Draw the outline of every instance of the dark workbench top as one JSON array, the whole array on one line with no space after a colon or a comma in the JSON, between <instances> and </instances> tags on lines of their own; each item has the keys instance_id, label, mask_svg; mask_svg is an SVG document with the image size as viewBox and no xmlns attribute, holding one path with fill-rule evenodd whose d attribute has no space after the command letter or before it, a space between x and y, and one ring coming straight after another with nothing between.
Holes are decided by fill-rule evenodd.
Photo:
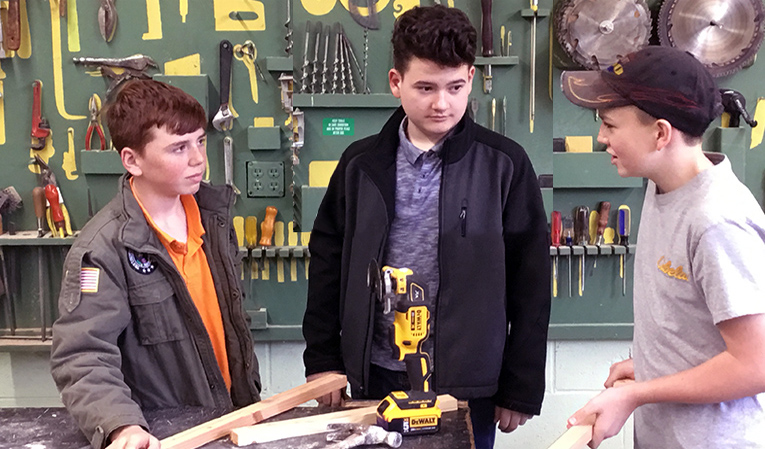
<instances>
[{"instance_id":1,"label":"dark workbench top","mask_svg":"<svg viewBox=\"0 0 765 449\"><path fill-rule=\"evenodd\" d=\"M89 444L77 427L73 419L64 408L0 408L0 449L34 448L39 449L73 449L88 448ZM473 447L467 406L462 403L457 411L444 413L440 432L433 435L404 438L402 449L465 449ZM200 407L184 407L182 408L146 411L145 415L154 435L161 439L220 416L224 413L220 410ZM324 435L319 435L308 436L252 445L244 447L262 449L311 449L324 447ZM265 422L295 418L340 410L339 408L299 407ZM205 449L227 449L238 447L226 438L203 445ZM382 445L364 447L387 447Z\"/></svg>"}]
</instances>

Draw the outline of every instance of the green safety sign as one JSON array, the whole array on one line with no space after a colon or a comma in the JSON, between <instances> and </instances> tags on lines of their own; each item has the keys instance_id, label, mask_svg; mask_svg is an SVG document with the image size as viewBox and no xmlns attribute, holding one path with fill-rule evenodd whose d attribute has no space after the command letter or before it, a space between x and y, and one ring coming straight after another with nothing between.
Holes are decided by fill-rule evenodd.
<instances>
[{"instance_id":1,"label":"green safety sign","mask_svg":"<svg viewBox=\"0 0 765 449\"><path fill-rule=\"evenodd\" d=\"M323 135L328 136L354 136L354 118L323 118Z\"/></svg>"}]
</instances>

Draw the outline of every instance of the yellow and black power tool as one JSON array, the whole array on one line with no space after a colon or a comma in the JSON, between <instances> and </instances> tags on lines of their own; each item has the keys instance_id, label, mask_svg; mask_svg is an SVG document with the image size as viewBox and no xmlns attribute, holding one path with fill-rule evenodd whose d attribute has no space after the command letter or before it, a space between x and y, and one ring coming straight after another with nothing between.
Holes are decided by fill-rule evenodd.
<instances>
[{"instance_id":1,"label":"yellow and black power tool","mask_svg":"<svg viewBox=\"0 0 765 449\"><path fill-rule=\"evenodd\" d=\"M384 302L384 312L388 314L392 310L395 315L393 325L389 333L394 357L398 360L405 362L411 387L410 391L394 391L382 400L377 410L377 424L389 431L396 431L404 435L417 435L437 432L440 428L441 414L436 393L430 387L431 368L429 355L422 350L423 342L428 338L430 330L430 312L426 304L427 292L425 284L416 279L411 269L384 267L381 271L374 260L369 266L369 285L377 294L378 299Z\"/></svg>"}]
</instances>

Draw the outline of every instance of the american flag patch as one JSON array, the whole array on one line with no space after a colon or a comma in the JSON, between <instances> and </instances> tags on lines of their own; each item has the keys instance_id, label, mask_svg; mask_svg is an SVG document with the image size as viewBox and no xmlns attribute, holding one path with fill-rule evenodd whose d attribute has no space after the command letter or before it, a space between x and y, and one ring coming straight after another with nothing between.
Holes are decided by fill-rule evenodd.
<instances>
[{"instance_id":1,"label":"american flag patch","mask_svg":"<svg viewBox=\"0 0 765 449\"><path fill-rule=\"evenodd\" d=\"M98 285L100 272L100 268L85 267L87 268L81 268L80 278L81 288L82 293L98 293Z\"/></svg>"}]
</instances>

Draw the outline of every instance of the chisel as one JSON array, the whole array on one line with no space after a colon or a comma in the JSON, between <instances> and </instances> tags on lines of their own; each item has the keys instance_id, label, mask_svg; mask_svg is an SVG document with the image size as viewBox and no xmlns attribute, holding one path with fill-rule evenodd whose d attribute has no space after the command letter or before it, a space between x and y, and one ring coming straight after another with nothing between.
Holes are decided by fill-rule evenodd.
<instances>
[{"instance_id":1,"label":"chisel","mask_svg":"<svg viewBox=\"0 0 765 449\"><path fill-rule=\"evenodd\" d=\"M266 209L265 219L261 222L261 237L259 243L261 247L261 268L263 275L261 280L268 280L270 276L269 271L269 266L266 252L268 247L272 246L272 241L274 230L275 219L277 214L277 209L273 206L268 206Z\"/></svg>"},{"instance_id":2,"label":"chisel","mask_svg":"<svg viewBox=\"0 0 765 449\"><path fill-rule=\"evenodd\" d=\"M481 0L482 16L482 55L485 57L493 57L493 36L491 12L492 10L492 0ZM483 89L486 94L490 94L492 90L492 73L491 64L487 64L484 66L483 85Z\"/></svg>"},{"instance_id":3,"label":"chisel","mask_svg":"<svg viewBox=\"0 0 765 449\"><path fill-rule=\"evenodd\" d=\"M257 218L253 216L249 216L245 218L244 228L245 240L245 245L247 249L247 261L244 272L245 284L245 294L251 297L251 285L253 265L252 252L253 248L257 245Z\"/></svg>"},{"instance_id":4,"label":"chisel","mask_svg":"<svg viewBox=\"0 0 765 449\"><path fill-rule=\"evenodd\" d=\"M555 249L553 269L553 296L557 297L558 292L559 266L558 248L560 248L562 227L561 218L561 213L558 211L553 211L551 219L551 244Z\"/></svg>"},{"instance_id":5,"label":"chisel","mask_svg":"<svg viewBox=\"0 0 765 449\"><path fill-rule=\"evenodd\" d=\"M578 295L582 296L585 289L585 269L586 261L585 256L587 249L586 247L588 240L589 207L585 206L577 206L574 211L574 229L576 245L582 246L583 251L579 261Z\"/></svg>"},{"instance_id":6,"label":"chisel","mask_svg":"<svg viewBox=\"0 0 765 449\"><path fill-rule=\"evenodd\" d=\"M625 246L625 252L628 251L631 222L631 212L629 207L625 205L621 205L618 210L618 224L619 244ZM622 279L622 292L623 296L626 296L626 277L625 256L623 253L620 257L620 276Z\"/></svg>"},{"instance_id":7,"label":"chisel","mask_svg":"<svg viewBox=\"0 0 765 449\"><path fill-rule=\"evenodd\" d=\"M535 107L535 75L536 53L536 40L537 22L538 0L531 0L531 9L533 13L531 29L530 70L530 107L529 111L530 127L530 133L534 133Z\"/></svg>"},{"instance_id":8,"label":"chisel","mask_svg":"<svg viewBox=\"0 0 765 449\"><path fill-rule=\"evenodd\" d=\"M602 201L599 205L598 216L595 245L599 247L604 243L604 235L605 229L607 225L611 206L610 202L606 201ZM596 257L595 268L597 265L597 259Z\"/></svg>"},{"instance_id":9,"label":"chisel","mask_svg":"<svg viewBox=\"0 0 765 449\"><path fill-rule=\"evenodd\" d=\"M565 216L562 220L563 233L564 245L569 246L568 265L568 275L569 297L572 297L571 266L572 264L572 259L571 254L573 251L572 247L574 242L574 227L573 220L571 216Z\"/></svg>"}]
</instances>

